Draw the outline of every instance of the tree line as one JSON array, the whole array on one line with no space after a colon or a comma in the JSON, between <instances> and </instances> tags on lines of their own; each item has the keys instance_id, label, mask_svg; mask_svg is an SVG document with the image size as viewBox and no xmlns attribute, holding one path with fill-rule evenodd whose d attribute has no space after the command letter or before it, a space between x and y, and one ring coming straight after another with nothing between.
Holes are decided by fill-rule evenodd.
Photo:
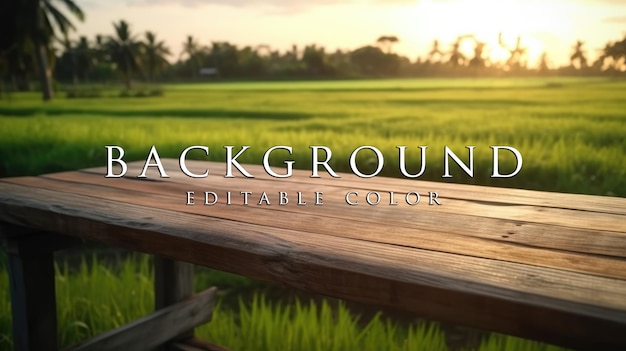
<instances>
[{"instance_id":1,"label":"tree line","mask_svg":"<svg viewBox=\"0 0 626 351\"><path fill-rule=\"evenodd\" d=\"M129 23L123 20L113 23L113 35L80 36L78 40L70 40L69 33L75 29L71 21L84 20L84 12L71 0L16 0L2 3L0 19L4 35L0 38L0 72L3 85L15 90L29 90L32 81L37 80L44 100L53 98L53 81L75 84L122 81L126 89L131 89L134 81L154 82L195 81L218 79L313 79L389 77L545 75L564 74L623 74L626 64L626 36L620 41L610 42L602 49L598 58L593 63L588 61L583 42L577 41L570 58L570 65L554 69L549 68L547 53L542 55L538 67L532 69L528 62L528 53L520 36L512 47L499 36L499 46L509 51L509 57L501 62L492 62L486 53L487 44L471 35L460 36L447 47L434 39L431 49L426 57L413 60L393 52L393 46L401 39L392 35L383 35L369 45L352 50L336 50L330 53L322 46L314 44L282 51L263 45L241 47L228 42L213 42L205 46L190 34L182 41L179 52L169 47L152 31L134 33ZM468 41L473 48L473 55L468 55L461 50L461 46ZM173 63L167 58L175 56Z\"/></svg>"}]
</instances>

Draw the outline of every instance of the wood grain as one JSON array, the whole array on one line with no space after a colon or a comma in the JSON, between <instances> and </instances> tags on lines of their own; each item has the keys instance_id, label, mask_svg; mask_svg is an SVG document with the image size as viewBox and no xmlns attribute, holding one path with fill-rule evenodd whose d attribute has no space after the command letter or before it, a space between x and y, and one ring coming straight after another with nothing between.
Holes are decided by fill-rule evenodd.
<instances>
[{"instance_id":1,"label":"wood grain","mask_svg":"<svg viewBox=\"0 0 626 351\"><path fill-rule=\"evenodd\" d=\"M71 177L74 182L70 184L58 178L71 178L65 175L48 178L41 177L28 180L29 185L42 188L135 204L150 208L171 209L175 207L177 211L271 227L304 231L309 230L316 234L323 234L458 254L561 269L603 276L626 279L626 261L573 253L571 247L554 245L538 249L507 242L498 238L520 234L528 236L538 234L529 230L525 232L511 228L494 232L486 231L484 223L477 223L474 227L482 228L483 237L467 236L467 222L476 219L447 215L434 218L422 216L411 221L400 221L391 211L386 218L379 214L372 216L340 210L339 206L327 205L333 209L325 212L321 207L316 211L296 206L292 213L267 216L268 209L263 207L234 205L235 209L224 206L215 206L208 209L202 206L185 206L180 204L179 196L185 189L183 185L175 184L169 187L156 187L150 182L137 181L125 182L115 182L116 187L89 184L85 178L97 184L102 179L78 173L78 177ZM604 255L623 253L617 245L624 240L610 232L588 231L577 235L586 239L582 248L601 247ZM560 241L567 244L573 237L564 235L562 228L548 226L543 229L543 235L565 238ZM389 222L396 223L395 227L389 228ZM498 240L486 240L497 235ZM492 227L496 228L501 223L493 223ZM441 223L445 220L447 225L442 228ZM86 183L77 183L80 178ZM122 183L128 186L118 188ZM425 223L423 219L428 219L430 223Z\"/></svg>"},{"instance_id":2,"label":"wood grain","mask_svg":"<svg viewBox=\"0 0 626 351\"><path fill-rule=\"evenodd\" d=\"M384 190L411 188L422 191L437 189L446 194L450 198L469 200L479 199L485 202L509 204L516 204L603 212L608 213L626 214L626 209L623 205L624 198L604 196L574 194L479 186L388 177L361 178L349 173L340 173L341 178L333 178L324 172L320 172L321 178L310 178L311 171L294 169L292 178L282 179L277 179L266 174L262 166L256 165L244 165L245 169L254 175L256 180L270 180L284 183L285 181L297 183L351 187L370 188L379 186ZM210 169L209 178L224 178L225 164L221 162L188 160L187 165L191 171L199 173L206 169ZM171 178L188 182L204 182L207 178L192 179L184 175L180 170L177 159L162 159L165 168ZM127 177L132 178L139 174L144 165L142 161L128 163ZM90 172L103 176L106 172L104 166L81 170L85 172ZM150 180L163 179L151 167L147 173ZM244 179L239 173L233 172L237 179Z\"/></svg>"},{"instance_id":3,"label":"wood grain","mask_svg":"<svg viewBox=\"0 0 626 351\"><path fill-rule=\"evenodd\" d=\"M542 193L523 190L416 181L403 179L379 178L362 179L350 174L341 174L342 178L308 178L306 171L294 172L294 176L286 179L277 179L264 174L261 166L246 166L257 178L252 179L240 177L227 179L223 177L223 172L216 171L205 178L194 179L186 176L179 171L169 171L170 178L159 178L157 173L152 169L147 173L150 181L171 182L183 183L187 186L210 191L212 187L222 185L236 191L246 190L250 187L261 189L298 189L312 191L323 187L329 191L334 188L338 193L357 189L382 192L393 191L400 193L410 191L419 191L423 194L433 190L438 192L446 205L440 207L418 206L421 212L432 212L461 214L509 220L558 225L575 228L614 230L621 232L626 231L626 223L619 221L626 212L623 199L607 197L600 197L553 193ZM140 174L141 163L130 163L128 174ZM167 159L164 163L168 169L175 170L177 163ZM104 168L96 168L87 171L103 176ZM225 167L220 163L208 163L211 170ZM543 198L533 197L536 193L543 194ZM519 194L511 197L510 192ZM196 168L208 166L205 164Z\"/></svg>"},{"instance_id":4,"label":"wood grain","mask_svg":"<svg viewBox=\"0 0 626 351\"><path fill-rule=\"evenodd\" d=\"M268 191L290 191L306 190L310 193L316 190L324 190L325 205L318 208L291 206L269 206L265 209L283 211L313 213L327 217L337 217L348 220L367 221L374 223L391 223L422 228L435 232L442 232L481 237L487 239L568 251L591 253L610 256L626 257L626 251L617 243L622 242L626 226L623 216L610 214L602 220L609 223L614 230L604 230L598 221L586 219L585 223L588 228L574 227L568 223L581 219L580 210L562 211L556 220L566 225L545 224L531 216L522 221L518 219L485 217L485 214L499 213L501 206L483 207L471 214L463 214L450 210L447 201L443 206L432 209L419 205L415 207L406 206L379 206L374 209L367 206L355 208L342 203L345 192L352 189L321 188L309 186L309 188L295 187L289 183L276 188L275 182L268 185L254 181L245 185L245 190ZM174 202L172 206L178 205L177 209L184 210L185 191L194 190L200 194L204 191L224 192L238 188L234 184L224 185L220 184L221 179L211 180L211 187L203 187L166 180L155 182L140 182L131 178L131 182L121 181L110 182L107 187L155 193L164 197L168 196L181 202ZM81 174L72 173L52 175L48 177L84 184L102 185L102 178L98 176L87 177ZM468 221L475 224L468 227ZM214 211L211 207L205 212ZM538 208L539 213L544 209Z\"/></svg>"}]
</instances>

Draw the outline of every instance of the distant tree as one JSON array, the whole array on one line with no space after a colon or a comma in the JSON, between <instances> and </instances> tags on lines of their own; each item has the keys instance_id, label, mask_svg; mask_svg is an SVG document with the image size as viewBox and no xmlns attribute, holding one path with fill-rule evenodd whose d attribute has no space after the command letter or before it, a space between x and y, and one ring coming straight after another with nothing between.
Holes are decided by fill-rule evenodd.
<instances>
[{"instance_id":1,"label":"distant tree","mask_svg":"<svg viewBox=\"0 0 626 351\"><path fill-rule=\"evenodd\" d=\"M254 48L250 46L245 46L239 53L240 62L241 68L241 74L253 77L261 76L264 72L265 64L265 59L263 59L269 55L269 45L266 49L264 46L258 46ZM265 55L262 58L261 52Z\"/></svg>"},{"instance_id":2,"label":"distant tree","mask_svg":"<svg viewBox=\"0 0 626 351\"><path fill-rule=\"evenodd\" d=\"M626 36L620 41L607 43L603 49L601 50L601 54L594 64L594 66L600 69L604 68L605 64L609 66L607 67L616 71L622 71L626 66Z\"/></svg>"},{"instance_id":3,"label":"distant tree","mask_svg":"<svg viewBox=\"0 0 626 351\"><path fill-rule=\"evenodd\" d=\"M94 65L96 60L95 55L95 51L90 45L88 40L86 36L81 36L75 48L75 52L77 69L79 75L84 82L88 81L88 77L90 71Z\"/></svg>"},{"instance_id":4,"label":"distant tree","mask_svg":"<svg viewBox=\"0 0 626 351\"><path fill-rule=\"evenodd\" d=\"M323 47L318 47L314 44L305 47L303 54L302 60L305 65L306 72L312 75L322 75L326 73L327 69L326 58L325 51Z\"/></svg>"},{"instance_id":5,"label":"distant tree","mask_svg":"<svg viewBox=\"0 0 626 351\"><path fill-rule=\"evenodd\" d=\"M186 56L189 65L192 73L192 78L195 78L199 70L202 63L201 54L203 50L199 43L197 41L192 35L188 35L185 42L183 42L183 48L179 57L179 59Z\"/></svg>"},{"instance_id":6,"label":"distant tree","mask_svg":"<svg viewBox=\"0 0 626 351\"><path fill-rule=\"evenodd\" d=\"M393 45L399 41L398 37L396 36L380 36L377 40L377 42L383 49L386 53L391 53L391 49Z\"/></svg>"},{"instance_id":7,"label":"distant tree","mask_svg":"<svg viewBox=\"0 0 626 351\"><path fill-rule=\"evenodd\" d=\"M473 67L477 67L481 68L486 66L486 61L487 59L483 57L486 44L486 43L480 41L474 37L472 35L472 39L474 40L475 47L474 45L474 57L469 61L469 65Z\"/></svg>"},{"instance_id":8,"label":"distant tree","mask_svg":"<svg viewBox=\"0 0 626 351\"><path fill-rule=\"evenodd\" d=\"M458 66L465 65L466 59L466 58L460 50L460 46L462 41L469 36L463 35L465 36L459 36L452 46L452 50L450 52L450 56L448 62L449 63L454 66Z\"/></svg>"},{"instance_id":9,"label":"distant tree","mask_svg":"<svg viewBox=\"0 0 626 351\"><path fill-rule=\"evenodd\" d=\"M91 57L91 64L88 71L90 77L96 80L114 80L118 74L116 71L116 65L112 60L110 55L108 41L108 36L97 34L94 38L90 47Z\"/></svg>"},{"instance_id":10,"label":"distant tree","mask_svg":"<svg viewBox=\"0 0 626 351\"><path fill-rule=\"evenodd\" d=\"M142 51L145 69L148 81L152 82L155 76L163 71L169 64L169 63L165 57L171 54L169 48L165 45L164 41L157 41L155 33L148 31L145 34L145 41L142 46Z\"/></svg>"},{"instance_id":11,"label":"distant tree","mask_svg":"<svg viewBox=\"0 0 626 351\"><path fill-rule=\"evenodd\" d=\"M67 37L69 31L75 29L71 21L57 5L59 2L72 15L81 21L84 19L84 12L71 0L62 0L58 1L46 0L22 0L18 1L3 1L3 3L12 3L3 8L1 19L8 31L2 33L2 37L7 37L1 46L6 47L8 42L8 47L22 52L9 54L9 56L15 58L33 55L36 63L39 76L43 100L47 101L53 98L52 72L54 52L52 45L53 39L60 33L63 37Z\"/></svg>"},{"instance_id":12,"label":"distant tree","mask_svg":"<svg viewBox=\"0 0 626 351\"><path fill-rule=\"evenodd\" d=\"M107 52L107 46L106 39L103 35L99 34L95 35L95 40L93 50L94 59L99 63L106 61L108 53Z\"/></svg>"},{"instance_id":13,"label":"distant tree","mask_svg":"<svg viewBox=\"0 0 626 351\"><path fill-rule=\"evenodd\" d=\"M72 84L77 86L78 82L77 62L76 57L76 51L68 37L65 37L62 43L64 48L64 52L62 58L61 56L62 61L67 61L69 65L66 65L70 68L72 79Z\"/></svg>"},{"instance_id":14,"label":"distant tree","mask_svg":"<svg viewBox=\"0 0 626 351\"><path fill-rule=\"evenodd\" d=\"M387 76L396 74L399 63L399 56L392 54L385 54L380 48L371 46L366 46L355 50L350 55L351 63L357 67L359 72L363 75L372 76Z\"/></svg>"},{"instance_id":15,"label":"distant tree","mask_svg":"<svg viewBox=\"0 0 626 351\"><path fill-rule=\"evenodd\" d=\"M574 48L574 52L570 57L570 63L572 67L576 67L579 69L583 69L587 67L587 60L583 51L582 47L585 43L579 40L578 40Z\"/></svg>"},{"instance_id":16,"label":"distant tree","mask_svg":"<svg viewBox=\"0 0 626 351\"><path fill-rule=\"evenodd\" d=\"M299 52L297 44L292 44L292 46L291 50L288 54L288 55L294 63L298 61L299 59Z\"/></svg>"},{"instance_id":17,"label":"distant tree","mask_svg":"<svg viewBox=\"0 0 626 351\"><path fill-rule=\"evenodd\" d=\"M333 74L348 76L353 74L353 67L351 63L350 58L349 52L338 49L333 53L328 55L327 59L328 65L332 68Z\"/></svg>"},{"instance_id":18,"label":"distant tree","mask_svg":"<svg viewBox=\"0 0 626 351\"><path fill-rule=\"evenodd\" d=\"M525 67L525 62L523 61L527 52L527 48L521 46L521 36L518 36L516 40L516 45L512 48L507 45L504 41L502 37L502 33L500 33L498 38L500 46L508 51L510 55L506 62L506 66L510 69L517 69Z\"/></svg>"},{"instance_id":19,"label":"distant tree","mask_svg":"<svg viewBox=\"0 0 626 351\"><path fill-rule=\"evenodd\" d=\"M238 47L228 42L213 42L209 53L207 57L206 64L219 69L220 74L229 77L236 76L241 72L241 67Z\"/></svg>"},{"instance_id":20,"label":"distant tree","mask_svg":"<svg viewBox=\"0 0 626 351\"><path fill-rule=\"evenodd\" d=\"M616 42L610 47L608 51L608 55L612 58L614 65L614 69L619 70L623 70L624 66L626 66L626 36L620 41Z\"/></svg>"},{"instance_id":21,"label":"distant tree","mask_svg":"<svg viewBox=\"0 0 626 351\"><path fill-rule=\"evenodd\" d=\"M95 59L93 49L90 47L86 37L81 36L77 42L72 41L66 37L62 42L64 51L63 52L59 59L59 66L60 71L57 75L63 79L67 79L68 73L71 77L71 80L74 85L78 84L80 80L87 81L89 72L93 65Z\"/></svg>"},{"instance_id":22,"label":"distant tree","mask_svg":"<svg viewBox=\"0 0 626 351\"><path fill-rule=\"evenodd\" d=\"M141 43L131 34L129 25L125 20L120 20L119 23L113 23L115 31L115 36L109 37L106 46L110 59L118 68L122 75L125 86L127 89L131 89L131 81L133 73L140 71L139 57L140 53Z\"/></svg>"},{"instance_id":23,"label":"distant tree","mask_svg":"<svg viewBox=\"0 0 626 351\"><path fill-rule=\"evenodd\" d=\"M440 62L445 54L440 50L440 45L438 40L434 40L432 48L428 55L428 61L432 63L436 61L434 61L435 56L439 57L438 58L437 62Z\"/></svg>"},{"instance_id":24,"label":"distant tree","mask_svg":"<svg viewBox=\"0 0 626 351\"><path fill-rule=\"evenodd\" d=\"M599 49L600 53L600 54L596 60L592 63L593 68L599 71L603 70L606 62L610 57L610 53L612 49L612 42L608 42L603 49Z\"/></svg>"}]
</instances>

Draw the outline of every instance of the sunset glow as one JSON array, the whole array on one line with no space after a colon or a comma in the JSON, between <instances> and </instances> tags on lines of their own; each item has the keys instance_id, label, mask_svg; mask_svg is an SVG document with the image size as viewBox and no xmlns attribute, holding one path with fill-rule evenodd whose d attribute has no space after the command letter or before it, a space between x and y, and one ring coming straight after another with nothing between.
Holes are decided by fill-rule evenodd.
<instances>
[{"instance_id":1,"label":"sunset glow","mask_svg":"<svg viewBox=\"0 0 626 351\"><path fill-rule=\"evenodd\" d=\"M536 66L542 53L546 52L552 66L567 64L576 40L584 40L586 53L592 61L607 41L621 39L626 21L626 3L607 0L600 1L584 0L569 1L555 0L502 0L498 1L476 0L448 0L394 1L364 0L342 1L329 0L307 1L290 1L276 0L254 1L190 0L179 2L164 0L153 2L137 0L116 1L92 0L84 5L88 15L85 23L78 26L78 32L90 36L100 33L105 34L112 32L112 22L123 18L131 23L136 34L153 29L166 41L174 53L172 60L177 59L184 38L191 33L207 46L213 41L228 41L239 46L267 44L274 50L288 50L294 44L302 46L315 43L324 46L329 53L337 49L350 50L366 45L375 45L376 38L382 35L395 35L400 39L392 50L413 60L426 57L435 39L439 40L442 51L448 52L459 36L472 35L476 40L486 44L484 56L494 63L506 61L510 54L498 41L498 34L502 33L503 42L508 48L515 47L518 35L521 47L526 49L526 60L530 66ZM463 39L460 50L469 58L474 57L474 40Z\"/></svg>"}]
</instances>

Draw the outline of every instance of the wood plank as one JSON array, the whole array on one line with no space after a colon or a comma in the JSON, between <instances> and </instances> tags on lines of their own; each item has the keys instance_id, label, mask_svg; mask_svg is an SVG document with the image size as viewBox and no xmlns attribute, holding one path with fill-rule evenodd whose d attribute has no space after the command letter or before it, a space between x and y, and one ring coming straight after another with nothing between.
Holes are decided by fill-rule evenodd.
<instances>
[{"instance_id":1,"label":"wood plank","mask_svg":"<svg viewBox=\"0 0 626 351\"><path fill-rule=\"evenodd\" d=\"M114 225L124 225L148 230L152 228L154 232L160 231L160 228L171 228L172 234L176 237L185 237L176 231L185 231L188 227L181 218L185 218L196 223L206 223L207 219L205 216L193 216L189 217L175 211L168 211L153 209L147 214L144 207L133 205L122 206L119 202L96 199L91 197L68 194L58 194L47 190L31 188L26 189L22 187L12 188L7 187L5 193L24 191L32 192L38 194L46 194L43 198L55 201L54 210L63 209L62 213L57 211L57 215L66 214L78 219L90 218ZM287 239L291 241L302 238L314 241L321 237L328 241L329 236L321 234L308 236L303 234L302 229L306 233L307 229L302 227L300 231L269 227L263 225L242 223L238 221L216 219L211 220L211 226L201 225L197 228L197 240L208 240L213 235L223 236L221 229L230 232L229 241L236 241L245 248L249 246L245 239L248 235L245 228L250 228L253 232L262 231L274 231L288 233ZM48 201L41 201L33 200L41 196L29 196L32 200L24 200L32 208L40 207L49 208ZM7 219L17 216L23 220L29 220L21 212L14 210L12 211L3 211ZM150 245L151 236L146 236L134 244L143 245ZM448 255L437 253L442 257L454 257L462 259L472 259L466 256ZM488 259L487 262L501 264L504 268L506 263ZM85 208L91 208L90 212L76 213ZM115 220L109 222L107 218L114 215ZM365 244L364 240L359 240L356 245ZM566 276L566 272L555 272L556 274ZM243 249L234 244L233 249ZM242 226L240 232L232 228L238 228ZM158 212L163 218L155 217ZM169 221L163 222L165 217L169 218ZM592 278L583 276L583 280ZM120 212L120 208L127 209ZM65 205L59 206L59 202ZM47 217L55 217L47 214ZM402 255L397 259L403 259ZM441 267L442 271L447 267ZM535 267L539 273L539 267ZM623 305L626 301L619 303Z\"/></svg>"},{"instance_id":2,"label":"wood plank","mask_svg":"<svg viewBox=\"0 0 626 351\"><path fill-rule=\"evenodd\" d=\"M565 194L543 193L544 199L548 200L553 196L559 197L561 201L560 205L552 201L550 206L521 204L514 202L504 202L505 194L512 189L498 189L501 196L486 198L481 195L482 192L494 192L490 187L474 187L474 197L465 196L461 199L457 198L459 191L453 190L447 192L439 191L440 196L445 205L439 207L419 206L421 212L453 213L533 223L551 224L575 228L626 231L626 224L622 217L626 214L626 199L604 197L606 202L612 202L610 209L604 204L594 202L596 207L586 206L584 210L576 206L577 203L584 202L585 196ZM422 188L422 194L433 190L438 190L437 186L429 188L415 186L420 182L389 178L363 179L353 176L354 180L341 186L341 179L316 179L306 178L299 182L296 177L285 179L277 179L269 177L228 179L215 175L200 179L192 179L179 172L170 172L170 178L160 178L152 171L152 182L180 182L189 187L211 191L213 187L222 185L235 190L252 188L269 190L290 188L302 191L314 191L322 186L326 187L326 192L337 191L339 201L343 202L343 195L349 190L374 191L402 193ZM113 179L100 178L104 183ZM128 166L136 167L135 163ZM349 178L350 175L340 174ZM505 197L513 200L509 195ZM598 208L605 208L604 212Z\"/></svg>"},{"instance_id":3,"label":"wood plank","mask_svg":"<svg viewBox=\"0 0 626 351\"><path fill-rule=\"evenodd\" d=\"M405 213L415 213L417 208L422 212L445 214L462 214L484 218L493 218L519 222L551 224L580 229L607 230L622 232L626 232L626 222L623 215L596 211L586 211L536 206L518 205L507 203L492 203L481 201L472 201L448 199L443 206L418 206L414 208L402 203L398 206L392 206L391 211ZM360 190L362 195L369 190L380 190L384 193L384 189L365 189L361 187L349 188L334 186L326 186L322 188L315 185L315 180L303 185L289 181L281 183L274 181L251 179L242 179L236 180L217 177L196 180L182 179L190 181L184 182L175 179L186 176L177 175L170 178L155 180L143 184L152 184L160 192L167 193L171 181L180 184L178 191L188 190L205 191L224 191L241 189L252 190L274 192L289 190L311 192L318 190L325 190L325 199L332 199L334 203L343 203L343 207L348 208L344 199L346 191ZM101 177L89 178L75 172L45 176L50 178L81 182L88 182L105 186L117 186L123 179L105 179ZM399 193L415 190L410 188L400 189L393 189ZM385 205L377 206L375 212L384 211ZM620 199L622 207L626 207L626 199ZM543 197L550 197L551 193L545 193ZM440 194L441 199L446 199L445 194ZM292 209L285 206L284 210ZM573 203L573 198L568 201ZM138 181L132 178L126 179Z\"/></svg>"},{"instance_id":4,"label":"wood plank","mask_svg":"<svg viewBox=\"0 0 626 351\"><path fill-rule=\"evenodd\" d=\"M437 217L429 226L419 219L424 218L433 221L431 217L421 217L411 222L405 221L406 225L398 225L393 213L378 214L374 216L359 214L346 216L346 211L331 205L331 214L325 212L321 221L319 211L297 207L298 211L287 215L267 215L268 207L236 205L236 209L215 206L208 210L201 206L185 206L178 203L175 196L178 190L168 197L160 187L155 188L150 182L141 181L113 182L117 185L128 184L125 188L113 188L81 183L64 183L57 180L37 178L28 184L48 189L52 189L104 199L126 202L153 208L172 209L182 212L285 229L302 230L306 228L314 228L315 233L405 246L493 259L585 273L608 277L626 279L626 260L618 260L602 257L564 252L555 250L568 246L551 246L549 250L540 250L535 248L508 243L500 240L485 240L489 236L498 238L504 235L522 234L528 237L536 236L541 232L543 237L551 235L563 242L573 241L586 250L600 246L605 248L602 253L626 256L626 238L617 234L598 231L587 231L579 234L584 240L583 244L564 232L563 228L539 228L534 232L520 233L509 228L496 230L497 222L493 226L493 231L485 230L485 224L466 218L456 219L456 216ZM465 232L469 222L469 227L478 228L481 238L468 237ZM449 231L455 224L460 234ZM446 226L442 228L441 223L436 220L446 221ZM397 225L392 228L389 223ZM128 193L131 188L134 192Z\"/></svg>"},{"instance_id":5,"label":"wood plank","mask_svg":"<svg viewBox=\"0 0 626 351\"><path fill-rule=\"evenodd\" d=\"M519 189L481 186L453 183L418 180L401 178L377 177L364 179L349 173L340 173L342 178L332 178L324 172L320 172L321 178L310 178L311 171L294 169L292 178L285 179L276 179L266 174L262 166L245 164L244 167L258 179L282 182L286 181L309 184L314 183L318 185L334 185L346 187L368 188L372 185L380 186L391 191L399 189L413 189L424 192L434 189L446 194L450 198L465 200L472 200L479 199L485 202L515 204L570 209L622 214L626 214L626 209L623 198L605 196L573 194ZM187 165L190 170L200 173L206 169L210 170L209 177L223 178L226 163L222 162L188 160ZM202 181L202 179L192 179L182 174L178 165L178 160L165 158L161 160L171 180L187 182L192 181ZM132 178L139 174L143 166L143 161L128 162L128 169L127 176ZM81 171L94 173L102 176L106 174L105 166L86 169ZM152 168L147 173L151 180L158 179L158 174ZM233 175L240 176L236 171Z\"/></svg>"},{"instance_id":6,"label":"wood plank","mask_svg":"<svg viewBox=\"0 0 626 351\"><path fill-rule=\"evenodd\" d=\"M9 239L7 243L10 247L7 251L8 255L10 289L13 332L13 342L15 350L34 351L57 350L57 323L53 256L52 251L39 246L29 247L27 237L19 239Z\"/></svg>"},{"instance_id":7,"label":"wood plank","mask_svg":"<svg viewBox=\"0 0 626 351\"><path fill-rule=\"evenodd\" d=\"M581 220L581 213L576 210L561 213L559 220L566 228L545 227L535 225L535 217L531 216L523 220L494 218L498 221L493 221L481 215L499 212L499 206L485 207L480 211L470 215L459 214L457 210L450 212L447 205L433 209L421 207L419 209L403 207L384 206L375 208L354 208L340 204L343 199L337 199L333 194L335 187L323 195L330 200L334 196L335 200L324 204L323 209L311 208L302 209L295 206L275 206L271 209L291 212L296 211L345 217L353 213L352 219L362 218L371 222L392 222L397 225L418 226L435 231L441 231L441 223L446 223L445 230L459 235L468 235L506 242L512 242L523 245L553 248L570 251L624 257L626 250L615 243L622 241L622 233L626 232L626 221L623 216L612 216L602 219L619 232L598 236L601 222L585 218L584 223L590 230L572 227L569 223ZM186 185L174 185L169 182L143 182L145 191L171 195L179 199L184 196L186 190L203 191L207 188L193 187ZM73 173L52 176L53 178L95 184L102 184L102 177L86 177ZM117 181L104 183L105 186L134 188L142 186L137 184L139 181L128 178L131 182L124 182L121 178ZM229 187L217 185L221 179L212 180L210 190L232 190L232 183ZM543 228L558 229L556 235L547 234ZM290 182L280 187L281 190L293 189ZM468 221L475 224L468 227ZM248 182L250 188L259 189L257 185L252 188ZM623 199L624 207L626 207L626 199ZM270 188L262 187L260 189L271 190ZM456 217L461 221L453 221ZM543 211L541 207L536 211ZM567 236L562 235L565 230ZM153 185L152 190L148 184ZM252 183L257 184L256 179ZM557 215L552 213L548 216Z\"/></svg>"},{"instance_id":8,"label":"wood plank","mask_svg":"<svg viewBox=\"0 0 626 351\"><path fill-rule=\"evenodd\" d=\"M154 269L155 309L157 311L185 299L193 294L193 284L194 268L193 264L169 259L158 256L154 256ZM182 332L175 339L187 339L193 337L194 333L193 328Z\"/></svg>"},{"instance_id":9,"label":"wood plank","mask_svg":"<svg viewBox=\"0 0 626 351\"><path fill-rule=\"evenodd\" d=\"M463 324L574 347L614 349L626 345L626 335L620 332L626 327L626 281L511 263L395 246L324 235L309 236L305 233L216 219L157 209L146 212L144 207L71 194L60 194L52 191L5 184L0 193L0 219L18 224L27 223L36 228L42 227L78 236L85 236L111 244L145 252L150 252L256 278L279 282L302 289L366 303L398 308L435 319Z\"/></svg>"},{"instance_id":10,"label":"wood plank","mask_svg":"<svg viewBox=\"0 0 626 351\"><path fill-rule=\"evenodd\" d=\"M73 351L120 350L149 350L166 342L186 331L206 322L210 321L216 298L216 288L210 288L175 304L169 306L119 328L106 332L72 348Z\"/></svg>"}]
</instances>

